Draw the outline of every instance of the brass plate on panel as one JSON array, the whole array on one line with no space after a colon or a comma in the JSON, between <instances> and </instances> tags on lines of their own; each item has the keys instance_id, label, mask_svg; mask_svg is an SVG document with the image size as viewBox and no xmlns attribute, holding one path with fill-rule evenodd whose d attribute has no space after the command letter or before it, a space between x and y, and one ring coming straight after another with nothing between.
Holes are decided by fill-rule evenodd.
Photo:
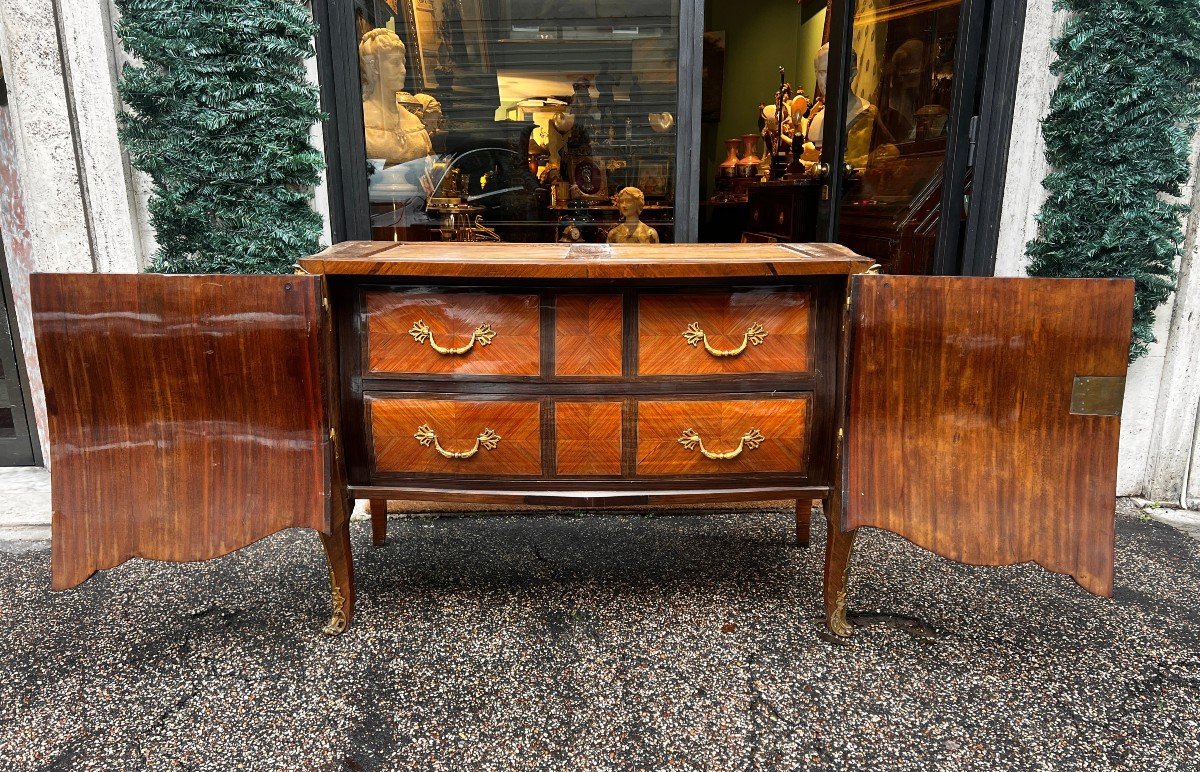
<instances>
[{"instance_id":1,"label":"brass plate on panel","mask_svg":"<svg viewBox=\"0 0 1200 772\"><path fill-rule=\"evenodd\" d=\"M1077 415L1091 415L1120 416L1122 407L1126 378L1106 376L1075 376L1073 384L1070 413Z\"/></svg>"}]
</instances>

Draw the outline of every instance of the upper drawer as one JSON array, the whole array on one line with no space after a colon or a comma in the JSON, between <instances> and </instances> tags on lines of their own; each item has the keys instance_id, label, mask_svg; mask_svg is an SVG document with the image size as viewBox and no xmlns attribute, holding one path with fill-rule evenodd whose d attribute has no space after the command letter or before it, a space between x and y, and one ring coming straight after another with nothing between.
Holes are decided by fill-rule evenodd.
<instances>
[{"instance_id":1,"label":"upper drawer","mask_svg":"<svg viewBox=\"0 0 1200 772\"><path fill-rule=\"evenodd\" d=\"M535 376L540 373L540 313L538 295L466 293L415 293L372 291L366 293L366 341L365 368L368 374L412 373L437 374Z\"/></svg>"},{"instance_id":2,"label":"upper drawer","mask_svg":"<svg viewBox=\"0 0 1200 772\"><path fill-rule=\"evenodd\" d=\"M693 375L753 373L808 372L812 367L811 315L812 297L809 291L764 291L642 294L638 301L638 375Z\"/></svg>"}]
</instances>

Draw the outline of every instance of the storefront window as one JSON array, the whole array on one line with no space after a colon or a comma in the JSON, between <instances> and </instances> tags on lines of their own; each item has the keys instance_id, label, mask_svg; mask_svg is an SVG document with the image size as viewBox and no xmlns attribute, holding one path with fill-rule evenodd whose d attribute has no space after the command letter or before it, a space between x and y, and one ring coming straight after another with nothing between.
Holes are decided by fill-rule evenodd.
<instances>
[{"instance_id":1,"label":"storefront window","mask_svg":"<svg viewBox=\"0 0 1200 772\"><path fill-rule=\"evenodd\" d=\"M891 273L931 273L940 212L942 175L947 148L947 128L951 105L960 3L946 0L859 0L854 20L850 83L846 98L845 161L852 167L841 209L840 239L852 248L860 249L879 260Z\"/></svg>"},{"instance_id":2,"label":"storefront window","mask_svg":"<svg viewBox=\"0 0 1200 772\"><path fill-rule=\"evenodd\" d=\"M881 263L889 273L930 273L941 215L941 183L946 156L960 3L955 0L859 0L854 5L852 48L844 95L846 119L837 129L824 125L830 50L827 0L765 0L748 5L731 0L709 0L705 7L704 76L701 103L701 198L699 232L701 242L770 241L797 242L829 239L818 211L822 206L838 209L835 240ZM845 156L828 168L824 140L838 130L845 135ZM841 200L827 201L830 173L842 175Z\"/></svg>"},{"instance_id":3,"label":"storefront window","mask_svg":"<svg viewBox=\"0 0 1200 772\"><path fill-rule=\"evenodd\" d=\"M357 4L358 44L373 238L385 240L552 241L604 242L610 239L673 240L679 21L677 0L361 0ZM648 227L618 227L624 220L643 223ZM641 192L620 197L619 193L630 186Z\"/></svg>"}]
</instances>

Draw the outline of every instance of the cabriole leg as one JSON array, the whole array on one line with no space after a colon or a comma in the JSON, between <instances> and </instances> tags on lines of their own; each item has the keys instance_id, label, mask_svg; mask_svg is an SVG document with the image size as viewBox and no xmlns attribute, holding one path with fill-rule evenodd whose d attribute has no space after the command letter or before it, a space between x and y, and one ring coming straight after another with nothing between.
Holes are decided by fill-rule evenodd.
<instances>
[{"instance_id":1,"label":"cabriole leg","mask_svg":"<svg viewBox=\"0 0 1200 772\"><path fill-rule=\"evenodd\" d=\"M798 546L806 548L810 545L811 515L813 502L809 499L796 499L795 504L796 538L796 542Z\"/></svg>"},{"instance_id":2,"label":"cabriole leg","mask_svg":"<svg viewBox=\"0 0 1200 772\"><path fill-rule=\"evenodd\" d=\"M372 539L375 546L383 545L386 541L387 535L387 499L369 499L369 506L372 528Z\"/></svg>"},{"instance_id":3,"label":"cabriole leg","mask_svg":"<svg viewBox=\"0 0 1200 772\"><path fill-rule=\"evenodd\" d=\"M319 533L325 550L329 566L333 608L331 619L322 631L326 634L335 636L345 631L353 619L355 600L355 590L350 540L349 521L350 501L343 501L340 505L334 504L331 534Z\"/></svg>"},{"instance_id":4,"label":"cabriole leg","mask_svg":"<svg viewBox=\"0 0 1200 772\"><path fill-rule=\"evenodd\" d=\"M849 563L856 531L842 532L839 525L840 517L840 501L838 496L831 496L822 502L827 524L827 536L825 556L823 589L825 620L828 630L835 635L842 637L851 636L854 627L847 621L847 586Z\"/></svg>"}]
</instances>

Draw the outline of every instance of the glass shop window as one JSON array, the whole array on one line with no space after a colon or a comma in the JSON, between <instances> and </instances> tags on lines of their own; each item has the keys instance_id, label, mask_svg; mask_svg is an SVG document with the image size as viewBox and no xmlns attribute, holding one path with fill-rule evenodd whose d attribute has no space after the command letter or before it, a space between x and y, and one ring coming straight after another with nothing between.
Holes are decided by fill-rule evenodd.
<instances>
[{"instance_id":1,"label":"glass shop window","mask_svg":"<svg viewBox=\"0 0 1200 772\"><path fill-rule=\"evenodd\" d=\"M874 257L889 273L928 274L932 267L941 211L941 190L955 71L955 55L961 3L951 0L862 0L856 10L853 28L850 90L846 99L846 161L853 169L848 178L840 216L839 241L861 253Z\"/></svg>"},{"instance_id":2,"label":"glass shop window","mask_svg":"<svg viewBox=\"0 0 1200 772\"><path fill-rule=\"evenodd\" d=\"M888 273L930 273L942 211L941 188L954 76L960 0L858 0L854 5L851 66L845 91L846 123L838 128L824 126L829 53L828 0L707 0L705 5L704 70L701 99L700 242L774 241L795 243L825 239L817 228L824 178L821 163L825 135L841 130L846 137L844 188L835 240L882 264Z\"/></svg>"},{"instance_id":3,"label":"glass shop window","mask_svg":"<svg viewBox=\"0 0 1200 772\"><path fill-rule=\"evenodd\" d=\"M604 242L608 240L673 241L678 47L678 0L357 0L358 49L368 165L372 232L374 239L543 242Z\"/></svg>"},{"instance_id":4,"label":"glass shop window","mask_svg":"<svg viewBox=\"0 0 1200 772\"><path fill-rule=\"evenodd\" d=\"M791 151L792 138L823 108L824 84L817 79L816 60L827 35L827 0L707 0L704 13L703 76L701 91L701 190L699 234L700 242L777 241L816 241L816 210L819 181L808 175L799 160L771 169L773 142L766 119L778 109L790 116L785 125L786 151Z\"/></svg>"}]
</instances>

